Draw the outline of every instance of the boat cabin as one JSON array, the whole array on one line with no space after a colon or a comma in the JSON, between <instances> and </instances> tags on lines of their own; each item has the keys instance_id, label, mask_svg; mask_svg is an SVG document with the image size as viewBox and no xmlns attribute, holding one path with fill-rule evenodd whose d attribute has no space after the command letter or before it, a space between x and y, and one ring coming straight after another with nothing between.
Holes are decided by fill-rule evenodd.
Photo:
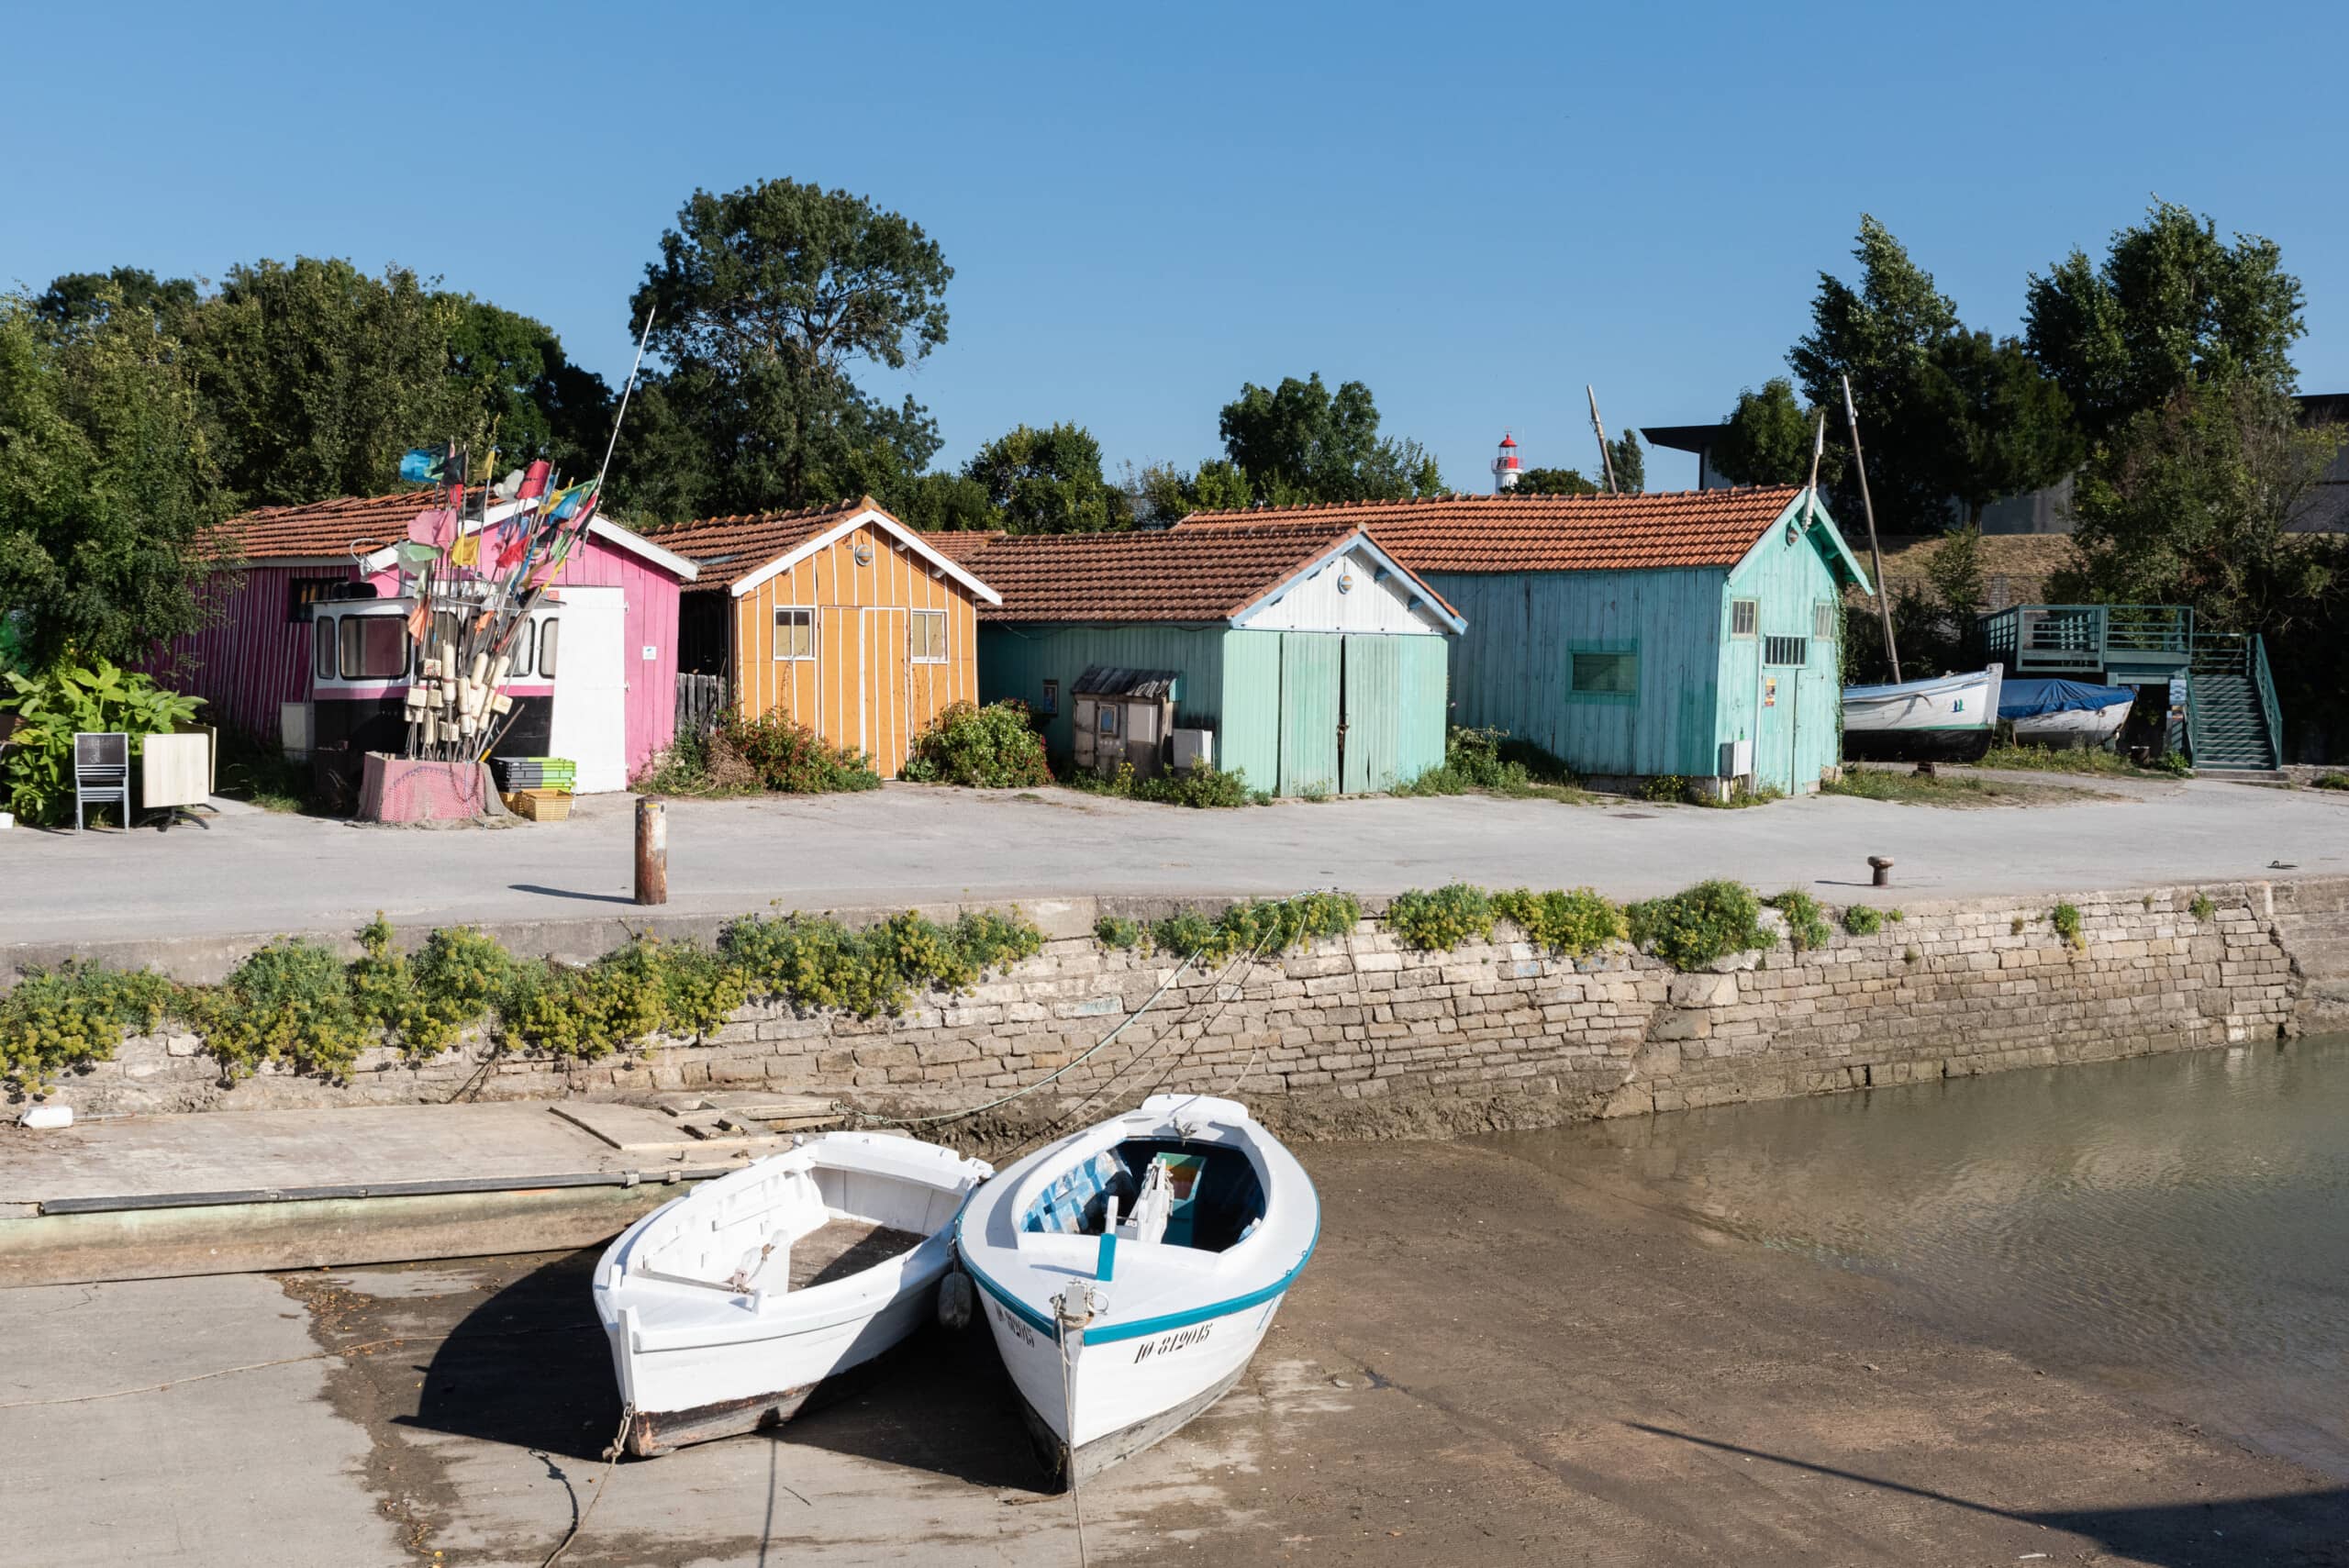
<instances>
[{"instance_id":1,"label":"boat cabin","mask_svg":"<svg viewBox=\"0 0 2349 1568\"><path fill-rule=\"evenodd\" d=\"M1073 1166L1041 1192L1020 1217L1023 1231L1114 1237L1120 1240L1219 1252L1247 1238L1262 1221L1266 1208L1264 1183L1245 1151L1235 1147L1159 1138L1127 1139Z\"/></svg>"}]
</instances>

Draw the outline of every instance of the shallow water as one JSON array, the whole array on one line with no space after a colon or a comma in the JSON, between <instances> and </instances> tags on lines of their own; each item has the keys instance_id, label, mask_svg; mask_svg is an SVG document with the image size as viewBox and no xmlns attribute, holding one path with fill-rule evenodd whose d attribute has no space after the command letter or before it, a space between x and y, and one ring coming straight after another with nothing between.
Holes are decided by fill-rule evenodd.
<instances>
[{"instance_id":1,"label":"shallow water","mask_svg":"<svg viewBox=\"0 0 2349 1568\"><path fill-rule=\"evenodd\" d=\"M2037 1365L2093 1377L2179 1417L2338 1477L2349 1477L2349 1037L2184 1054L1640 1118L1494 1140L1512 1154L1569 1176L1662 1203L1713 1229L1898 1281L1919 1312L1958 1334L2009 1349Z\"/></svg>"}]
</instances>

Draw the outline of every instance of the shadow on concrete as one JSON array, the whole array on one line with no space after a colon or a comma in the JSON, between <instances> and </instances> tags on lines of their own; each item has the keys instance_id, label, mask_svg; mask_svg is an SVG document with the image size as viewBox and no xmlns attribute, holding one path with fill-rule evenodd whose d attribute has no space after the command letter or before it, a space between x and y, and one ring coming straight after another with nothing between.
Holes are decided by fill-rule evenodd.
<instances>
[{"instance_id":1,"label":"shadow on concrete","mask_svg":"<svg viewBox=\"0 0 2349 1568\"><path fill-rule=\"evenodd\" d=\"M424 1380L415 1416L395 1418L400 1423L573 1460L596 1462L618 1429L621 1409L609 1347L594 1309L590 1284L601 1245L548 1262L486 1298L458 1323L421 1371ZM953 1477L987 1487L1041 1487L1013 1387L983 1325L954 1335L934 1329L918 1333L868 1377L845 1379L829 1397L823 1391L784 1429L718 1440L804 1445Z\"/></svg>"},{"instance_id":2,"label":"shadow on concrete","mask_svg":"<svg viewBox=\"0 0 2349 1568\"><path fill-rule=\"evenodd\" d=\"M597 1461L618 1427L621 1409L608 1344L594 1310L590 1291L593 1268L604 1249L590 1247L546 1263L491 1296L456 1324L427 1365L416 1415L397 1418L399 1423L583 1461Z\"/></svg>"},{"instance_id":3,"label":"shadow on concrete","mask_svg":"<svg viewBox=\"0 0 2349 1568\"><path fill-rule=\"evenodd\" d=\"M2349 1564L2349 1486L2303 1493L2105 1509L2020 1510L1997 1507L1936 1491L1646 1423L1629 1422L1631 1429L1725 1452L1854 1482L1886 1492L1935 1501L1969 1511L2074 1534L2094 1541L2107 1552L2156 1568L2271 1568L2280 1564L2335 1568Z\"/></svg>"},{"instance_id":4,"label":"shadow on concrete","mask_svg":"<svg viewBox=\"0 0 2349 1568\"><path fill-rule=\"evenodd\" d=\"M539 895L580 901L601 902L634 906L635 900L630 895L605 895L554 888L540 884L516 884L508 885L508 890Z\"/></svg>"}]
</instances>

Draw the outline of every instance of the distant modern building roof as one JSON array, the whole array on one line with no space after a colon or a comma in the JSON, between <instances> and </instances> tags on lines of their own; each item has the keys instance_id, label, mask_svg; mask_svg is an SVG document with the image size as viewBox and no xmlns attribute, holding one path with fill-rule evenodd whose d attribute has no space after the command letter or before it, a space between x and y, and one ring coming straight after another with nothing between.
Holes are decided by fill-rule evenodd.
<instances>
[{"instance_id":1,"label":"distant modern building roof","mask_svg":"<svg viewBox=\"0 0 2349 1568\"><path fill-rule=\"evenodd\" d=\"M1642 427L1640 431L1651 446L1692 452L1702 452L1719 440L1726 421L1716 421L1709 424Z\"/></svg>"}]
</instances>

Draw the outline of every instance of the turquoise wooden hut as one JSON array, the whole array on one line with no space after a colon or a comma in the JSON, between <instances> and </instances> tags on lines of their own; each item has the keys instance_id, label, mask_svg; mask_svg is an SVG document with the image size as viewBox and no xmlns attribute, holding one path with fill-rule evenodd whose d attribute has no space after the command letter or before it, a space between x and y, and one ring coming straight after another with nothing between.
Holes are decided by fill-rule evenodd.
<instances>
[{"instance_id":1,"label":"turquoise wooden hut","mask_svg":"<svg viewBox=\"0 0 2349 1568\"><path fill-rule=\"evenodd\" d=\"M1193 516L1176 533L1263 527L1275 519L1358 527L1451 604L1467 623L1453 646L1450 684L1454 722L1497 728L1546 748L1587 779L1620 782L1678 774L1724 792L1739 784L1806 794L1841 762L1841 589L1867 580L1823 505L1806 488L1782 487L1599 496L1456 495L1412 501Z\"/></svg>"},{"instance_id":2,"label":"turquoise wooden hut","mask_svg":"<svg viewBox=\"0 0 2349 1568\"><path fill-rule=\"evenodd\" d=\"M1152 723L1152 706L1172 695L1168 734L1096 736L1088 753L1138 756L1154 746L1163 766L1189 761L1202 748L1215 765L1279 795L1362 793L1386 789L1442 763L1445 740L1447 647L1464 623L1439 592L1343 519L1312 517L1193 533L1179 529L1098 535L1008 537L954 553L1002 595L1001 605L981 606L978 642L982 699L1019 698L1046 718L1047 747L1063 759L1078 752L1073 727L1081 704L1091 726Z\"/></svg>"}]
</instances>

